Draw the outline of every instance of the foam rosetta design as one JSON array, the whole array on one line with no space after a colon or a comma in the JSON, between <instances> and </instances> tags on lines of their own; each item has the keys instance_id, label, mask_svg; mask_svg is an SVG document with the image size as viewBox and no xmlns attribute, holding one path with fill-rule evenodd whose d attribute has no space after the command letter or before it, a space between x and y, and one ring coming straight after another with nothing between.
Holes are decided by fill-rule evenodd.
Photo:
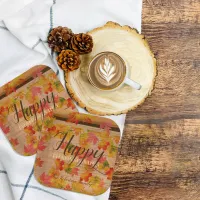
<instances>
[{"instance_id":1,"label":"foam rosetta design","mask_svg":"<svg viewBox=\"0 0 200 200\"><path fill-rule=\"evenodd\" d=\"M117 66L113 65L112 64L109 59L110 58L105 58L105 62L104 64L100 64L100 66L98 72L100 77L102 78L109 84L112 79L113 79L116 74L116 67Z\"/></svg>"},{"instance_id":2,"label":"foam rosetta design","mask_svg":"<svg viewBox=\"0 0 200 200\"><path fill-rule=\"evenodd\" d=\"M37 149L42 149L43 145L38 142L38 133L41 129L43 120L46 115L50 115L54 109L63 107L63 108L71 110L76 110L74 105L72 101L69 97L64 88L58 79L56 75L50 68L46 66L40 65L32 68L26 72L5 85L0 88L0 126L15 151L22 155L29 156L35 154L37 151Z\"/></svg>"},{"instance_id":3,"label":"foam rosetta design","mask_svg":"<svg viewBox=\"0 0 200 200\"><path fill-rule=\"evenodd\" d=\"M120 136L120 131L117 125L109 119L92 116L83 114L67 112L63 110L54 112L54 117L46 117L40 137L45 148L37 152L37 157L35 163L34 171L36 179L42 184L46 186L95 196L104 193L110 187L113 174Z\"/></svg>"}]
</instances>

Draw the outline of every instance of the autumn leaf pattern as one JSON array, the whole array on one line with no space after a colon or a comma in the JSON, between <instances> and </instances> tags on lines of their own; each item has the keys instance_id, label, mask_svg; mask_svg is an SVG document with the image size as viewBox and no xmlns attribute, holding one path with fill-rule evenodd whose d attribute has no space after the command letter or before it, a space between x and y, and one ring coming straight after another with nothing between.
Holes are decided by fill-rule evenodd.
<instances>
[{"instance_id":1,"label":"autumn leaf pattern","mask_svg":"<svg viewBox=\"0 0 200 200\"><path fill-rule=\"evenodd\" d=\"M107 178L107 179L111 180L113 175L114 170L115 169L111 168L106 172Z\"/></svg>"},{"instance_id":2,"label":"autumn leaf pattern","mask_svg":"<svg viewBox=\"0 0 200 200\"><path fill-rule=\"evenodd\" d=\"M46 185L49 186L51 186L52 182L50 181L52 181L52 177L46 174L45 173L45 172L41 174L40 178L40 182L41 182Z\"/></svg>"},{"instance_id":3,"label":"autumn leaf pattern","mask_svg":"<svg viewBox=\"0 0 200 200\"><path fill-rule=\"evenodd\" d=\"M71 98L68 98L66 102L68 108L71 108L72 110L75 109L75 106Z\"/></svg>"},{"instance_id":4,"label":"autumn leaf pattern","mask_svg":"<svg viewBox=\"0 0 200 200\"><path fill-rule=\"evenodd\" d=\"M95 128L92 128L93 122L93 118L87 115L83 116L77 113L73 113L66 118L69 120L58 120L52 117L47 117L43 123L41 140L43 140L46 147L43 151L38 151L37 157L42 159L44 162L42 167L35 165L35 169L37 176L36 178L43 184L52 187L70 191L83 193L91 195L98 195L104 193L110 185L114 171L114 164L116 156L120 133L115 133L111 131L112 125L105 120L98 124L95 124ZM72 137L74 138L69 144L69 141ZM50 154L47 149L52 149ZM82 151L77 151L81 147ZM85 161L80 164L81 160ZM42 139L42 137L46 137L46 139ZM74 157L77 152L76 159ZM84 152L88 154L85 156ZM65 139L63 140L64 135Z\"/></svg>"},{"instance_id":5,"label":"autumn leaf pattern","mask_svg":"<svg viewBox=\"0 0 200 200\"><path fill-rule=\"evenodd\" d=\"M24 152L26 156L34 155L37 151L37 149L32 146L34 145L29 144L31 145L24 145Z\"/></svg>"},{"instance_id":6,"label":"autumn leaf pattern","mask_svg":"<svg viewBox=\"0 0 200 200\"><path fill-rule=\"evenodd\" d=\"M63 160L57 159L56 159L55 163L56 165L56 169L60 170L60 171L64 170L64 166L65 162Z\"/></svg>"},{"instance_id":7,"label":"autumn leaf pattern","mask_svg":"<svg viewBox=\"0 0 200 200\"><path fill-rule=\"evenodd\" d=\"M86 172L81 174L80 179L80 181L88 182L90 177L92 177L92 173L87 171Z\"/></svg>"},{"instance_id":8,"label":"autumn leaf pattern","mask_svg":"<svg viewBox=\"0 0 200 200\"><path fill-rule=\"evenodd\" d=\"M74 176L74 175L78 176L79 168L73 168L71 171L71 175Z\"/></svg>"},{"instance_id":9,"label":"autumn leaf pattern","mask_svg":"<svg viewBox=\"0 0 200 200\"><path fill-rule=\"evenodd\" d=\"M111 129L112 125L113 124L108 122L104 122L100 124L100 128L102 129L106 129L104 130L109 131Z\"/></svg>"},{"instance_id":10,"label":"autumn leaf pattern","mask_svg":"<svg viewBox=\"0 0 200 200\"><path fill-rule=\"evenodd\" d=\"M39 68L36 69L38 70L35 70L32 74L33 77L36 78L42 76L42 70Z\"/></svg>"},{"instance_id":11,"label":"autumn leaf pattern","mask_svg":"<svg viewBox=\"0 0 200 200\"><path fill-rule=\"evenodd\" d=\"M40 169L43 165L44 161L41 160L41 158L36 158L35 162L35 166L40 167Z\"/></svg>"},{"instance_id":12,"label":"autumn leaf pattern","mask_svg":"<svg viewBox=\"0 0 200 200\"><path fill-rule=\"evenodd\" d=\"M18 145L19 143L17 138L13 139L15 138L11 138L10 141L10 142L14 147Z\"/></svg>"},{"instance_id":13,"label":"autumn leaf pattern","mask_svg":"<svg viewBox=\"0 0 200 200\"><path fill-rule=\"evenodd\" d=\"M39 151L45 151L45 146L43 142L38 142L38 133L40 132L44 117L47 116L52 117L53 112L52 112L54 108L62 108L66 109L75 110L75 107L72 101L67 94L64 88L58 79L56 75L52 70L48 70L46 66L38 66L31 69L20 76L1 87L1 91L3 91L5 96L0 102L0 127L4 133L7 137L14 149L19 153L23 155L28 156L35 154L38 147ZM55 131L54 127L49 127L49 132L51 133ZM19 89L15 86L23 85L25 81L26 84ZM54 102L51 100L52 91L55 99ZM17 134L20 138L15 138L16 132L20 134ZM21 102L23 105L23 110L21 107ZM24 116L24 115L26 115L26 120Z\"/></svg>"},{"instance_id":14,"label":"autumn leaf pattern","mask_svg":"<svg viewBox=\"0 0 200 200\"><path fill-rule=\"evenodd\" d=\"M35 135L35 131L33 127L34 126L29 125L31 126L26 126L24 129L25 133L33 135L34 133Z\"/></svg>"},{"instance_id":15,"label":"autumn leaf pattern","mask_svg":"<svg viewBox=\"0 0 200 200\"><path fill-rule=\"evenodd\" d=\"M106 151L110 144L110 142L105 140L106 139L102 140L101 140L98 146L99 149L104 149L102 150Z\"/></svg>"},{"instance_id":16,"label":"autumn leaf pattern","mask_svg":"<svg viewBox=\"0 0 200 200\"><path fill-rule=\"evenodd\" d=\"M10 131L10 130L9 126L6 126L0 123L0 127L4 133L4 134L8 134Z\"/></svg>"},{"instance_id":17,"label":"autumn leaf pattern","mask_svg":"<svg viewBox=\"0 0 200 200\"><path fill-rule=\"evenodd\" d=\"M14 84L13 84L10 82L8 82L5 86L6 95L8 95L14 92L16 92L16 88L15 88Z\"/></svg>"},{"instance_id":18,"label":"autumn leaf pattern","mask_svg":"<svg viewBox=\"0 0 200 200\"><path fill-rule=\"evenodd\" d=\"M42 88L40 87L35 86L31 88L31 90L33 97L40 95L42 92Z\"/></svg>"},{"instance_id":19,"label":"autumn leaf pattern","mask_svg":"<svg viewBox=\"0 0 200 200\"><path fill-rule=\"evenodd\" d=\"M69 184L67 184L65 188L65 190L71 191L72 189L71 185Z\"/></svg>"},{"instance_id":20,"label":"autumn leaf pattern","mask_svg":"<svg viewBox=\"0 0 200 200\"><path fill-rule=\"evenodd\" d=\"M41 139L38 143L37 149L40 151L44 151L45 147L46 149L45 142L42 140Z\"/></svg>"}]
</instances>

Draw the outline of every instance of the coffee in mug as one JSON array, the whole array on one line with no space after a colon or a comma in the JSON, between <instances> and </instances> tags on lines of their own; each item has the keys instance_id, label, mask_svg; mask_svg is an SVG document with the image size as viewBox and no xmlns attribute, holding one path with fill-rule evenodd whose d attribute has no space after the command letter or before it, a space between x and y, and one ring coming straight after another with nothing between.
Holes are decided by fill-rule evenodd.
<instances>
[{"instance_id":1,"label":"coffee in mug","mask_svg":"<svg viewBox=\"0 0 200 200\"><path fill-rule=\"evenodd\" d=\"M124 60L117 54L112 52L102 52L94 57L89 66L88 73L88 78L91 84L95 87L102 90L114 90L118 88L124 84L124 83L129 85L133 87L138 90L141 89L141 85L128 78L128 67Z\"/></svg>"}]
</instances>

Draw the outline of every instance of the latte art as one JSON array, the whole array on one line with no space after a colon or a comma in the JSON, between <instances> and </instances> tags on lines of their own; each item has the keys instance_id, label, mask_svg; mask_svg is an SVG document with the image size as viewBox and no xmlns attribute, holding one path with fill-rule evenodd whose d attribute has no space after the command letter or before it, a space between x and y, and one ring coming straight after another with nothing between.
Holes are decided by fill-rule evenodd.
<instances>
[{"instance_id":1,"label":"latte art","mask_svg":"<svg viewBox=\"0 0 200 200\"><path fill-rule=\"evenodd\" d=\"M100 76L107 81L108 85L109 83L116 74L116 68L114 64L113 66L110 62L109 58L105 58L105 62L103 66L101 63L98 73L99 73L99 77Z\"/></svg>"},{"instance_id":2,"label":"latte art","mask_svg":"<svg viewBox=\"0 0 200 200\"><path fill-rule=\"evenodd\" d=\"M89 67L88 74L89 81L90 81L92 85L99 89L106 90L111 90L116 88L124 81L126 74L126 66L122 58L118 55L114 53L110 52L104 52L99 54L92 60L92 61Z\"/></svg>"}]
</instances>

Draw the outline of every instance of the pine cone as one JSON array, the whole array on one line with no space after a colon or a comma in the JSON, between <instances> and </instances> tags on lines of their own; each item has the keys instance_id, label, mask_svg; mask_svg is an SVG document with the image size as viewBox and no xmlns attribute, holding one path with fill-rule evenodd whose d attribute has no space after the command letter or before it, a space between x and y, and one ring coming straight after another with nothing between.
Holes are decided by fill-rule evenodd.
<instances>
[{"instance_id":1,"label":"pine cone","mask_svg":"<svg viewBox=\"0 0 200 200\"><path fill-rule=\"evenodd\" d=\"M60 68L64 70L64 71L68 71L68 70L72 71L79 68L79 66L81 62L79 55L71 50L62 50L62 51L57 58L57 62Z\"/></svg>"},{"instance_id":2,"label":"pine cone","mask_svg":"<svg viewBox=\"0 0 200 200\"><path fill-rule=\"evenodd\" d=\"M59 26L59 27L52 29L52 30L49 34L48 39L49 47L53 49L53 51L57 52L61 52L63 50L68 49L70 41L73 35L73 33L70 28L69 30L67 27L63 27Z\"/></svg>"},{"instance_id":3,"label":"pine cone","mask_svg":"<svg viewBox=\"0 0 200 200\"><path fill-rule=\"evenodd\" d=\"M75 35L71 38L70 49L74 51L79 54L86 54L91 52L93 47L93 40L91 36L87 34L81 33L79 34L73 34Z\"/></svg>"}]
</instances>

